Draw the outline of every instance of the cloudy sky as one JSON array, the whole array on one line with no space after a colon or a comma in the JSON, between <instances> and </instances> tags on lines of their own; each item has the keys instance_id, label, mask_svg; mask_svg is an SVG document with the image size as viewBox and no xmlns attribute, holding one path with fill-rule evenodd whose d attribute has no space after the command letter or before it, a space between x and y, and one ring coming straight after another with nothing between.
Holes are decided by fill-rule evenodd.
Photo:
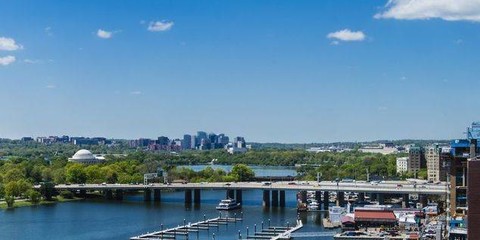
<instances>
[{"instance_id":1,"label":"cloudy sky","mask_svg":"<svg viewBox=\"0 0 480 240\"><path fill-rule=\"evenodd\" d=\"M462 132L471 121L479 120L480 58L480 0L395 0L349 1L343 0L303 1L250 0L244 1L59 1L19 1L0 1L0 137L13 138L48 135L99 136L118 138L156 137L162 135L176 137L199 130L245 136L248 141L271 142L317 142L415 138L421 139L462 137Z\"/></svg>"}]
</instances>

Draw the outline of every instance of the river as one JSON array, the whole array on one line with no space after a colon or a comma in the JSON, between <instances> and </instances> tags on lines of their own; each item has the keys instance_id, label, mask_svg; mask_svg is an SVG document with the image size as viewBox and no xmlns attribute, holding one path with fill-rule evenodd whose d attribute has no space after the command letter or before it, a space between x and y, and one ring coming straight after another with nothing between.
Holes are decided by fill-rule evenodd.
<instances>
[{"instance_id":1,"label":"river","mask_svg":"<svg viewBox=\"0 0 480 240\"><path fill-rule=\"evenodd\" d=\"M160 230L162 223L165 228L183 225L184 218L187 223L203 220L205 214L206 219L219 216L219 212L214 208L219 201L225 197L225 191L203 190L201 194L201 206L184 206L184 191L172 192L162 192L162 203L153 202L147 203L143 201L143 195L139 194L126 195L123 201L92 199L32 207L26 207L0 211L0 239L28 240L33 239L58 240L62 239L81 240L91 240L98 239L115 240L119 239L126 240L133 236ZM263 220L265 227L269 222L273 226L284 226L288 223L293 224L297 220L296 201L296 192L286 191L286 208L262 208L262 192L258 190L244 190L243 195L242 209L228 213L239 216L243 213L243 221L239 222L200 233L198 237L203 240L212 239L214 232L217 240L237 240L239 229L244 236L248 227L251 234L256 223L259 230ZM312 212L299 215L305 226L298 233L307 233L325 231L321 225L323 213L317 212ZM292 167L251 166L257 176L295 176L297 171ZM198 172L208 166L231 171L232 165L194 165L189 167ZM325 237L305 238L297 237L296 240L331 239L333 237ZM197 239L196 234L191 234L191 239ZM177 239L185 239L181 237Z\"/></svg>"},{"instance_id":2,"label":"river","mask_svg":"<svg viewBox=\"0 0 480 240\"><path fill-rule=\"evenodd\" d=\"M186 206L183 202L183 192L162 192L162 203L144 202L141 194L127 195L123 201L107 200L85 200L32 207L26 207L0 211L0 239L39 239L58 240L63 239L82 240L105 239L121 239L126 240L133 236L148 232L160 230L161 223L165 228L181 225L183 221L192 222L202 220L204 215L208 218L218 217L219 211L214 209L219 200L225 197L225 191L220 191L207 190L202 192L202 200L199 207ZM251 234L256 223L259 229L262 222L267 226L269 221L272 226L285 226L288 221L291 225L297 218L297 212L295 208L295 192L286 192L286 208L276 208L264 209L261 205L261 190L246 190L243 194L243 209L235 211L239 217L243 211L243 221L203 232L199 235L199 239L211 239L214 232L217 240L238 240L238 231L245 235L247 226ZM300 218L305 225L298 233L307 233L325 231L321 225L322 213L317 212L301 213ZM293 238L301 240L326 239L332 239L332 237L299 238ZM189 239L197 239L195 234L191 234ZM185 239L181 237L177 239Z\"/></svg>"},{"instance_id":3,"label":"river","mask_svg":"<svg viewBox=\"0 0 480 240\"><path fill-rule=\"evenodd\" d=\"M250 165L249 167L254 171L255 175L260 177L269 176L283 176L281 177L290 176L296 176L297 174L295 167L291 166L264 166ZM222 169L229 173L233 167L233 165L223 165L214 164L210 165L182 165L177 167L183 167L190 168L195 171L200 171L206 168L207 167L211 167L214 169Z\"/></svg>"}]
</instances>

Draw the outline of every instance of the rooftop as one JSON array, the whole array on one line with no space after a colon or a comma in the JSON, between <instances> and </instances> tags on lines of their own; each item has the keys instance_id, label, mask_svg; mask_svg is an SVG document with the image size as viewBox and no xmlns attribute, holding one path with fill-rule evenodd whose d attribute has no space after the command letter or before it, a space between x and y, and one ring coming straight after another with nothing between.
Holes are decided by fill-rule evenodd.
<instances>
[{"instance_id":1,"label":"rooftop","mask_svg":"<svg viewBox=\"0 0 480 240\"><path fill-rule=\"evenodd\" d=\"M381 222L395 222L397 221L393 211L389 210L362 210L356 209L355 212L355 221L360 221Z\"/></svg>"}]
</instances>

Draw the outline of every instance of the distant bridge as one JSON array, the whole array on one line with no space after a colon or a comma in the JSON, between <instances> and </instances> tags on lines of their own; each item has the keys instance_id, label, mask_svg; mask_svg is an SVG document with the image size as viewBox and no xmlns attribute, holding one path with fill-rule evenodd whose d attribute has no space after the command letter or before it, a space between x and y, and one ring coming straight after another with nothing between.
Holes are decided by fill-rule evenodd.
<instances>
[{"instance_id":1,"label":"distant bridge","mask_svg":"<svg viewBox=\"0 0 480 240\"><path fill-rule=\"evenodd\" d=\"M157 189L164 190L178 190L189 189L212 190L246 190L250 189L261 190L277 190L316 191L356 192L371 193L398 194L411 194L413 193L427 195L443 195L447 193L447 187L445 182L438 184L429 184L417 185L403 181L385 182L376 184L372 184L368 182L345 183L341 182L338 183L325 181L320 182L310 181L289 182L283 181L281 182L251 182L221 183L217 182L213 183L180 183L164 184L154 183L146 185L122 184L74 184L68 185L66 184L56 185L54 189L61 190L115 190L119 189L124 190L141 190L148 189L153 190Z\"/></svg>"},{"instance_id":2,"label":"distant bridge","mask_svg":"<svg viewBox=\"0 0 480 240\"><path fill-rule=\"evenodd\" d=\"M278 182L264 182L208 183L180 183L164 184L154 183L146 185L124 184L64 184L55 186L55 190L67 190L79 192L84 195L88 191L100 191L105 193L106 198L113 198L113 191L116 199L123 199L123 191L143 191L145 201L151 201L153 191L154 201L161 201L161 190L183 190L185 193L185 203L192 203L192 195L194 203L200 203L201 195L201 190L222 190L226 191L226 196L230 198L236 198L238 202L242 202L242 190L263 190L263 206L285 206L285 191L289 190L296 191L302 191L306 199L306 191L315 191L316 199L320 202L321 196L323 191L324 206L328 207L329 192L337 192L337 205L345 205L344 192L354 192L359 193L359 200L363 202L365 194L369 194L381 204L384 204L384 196L388 194L403 195L403 199L408 199L408 194L416 194L424 200L426 195L445 195L447 192L447 186L445 182L438 184L414 184L404 181L392 181L377 183L371 183L362 181L352 182L330 182L324 181L320 182L310 181L282 181ZM35 186L35 188L40 188L40 186Z\"/></svg>"}]
</instances>

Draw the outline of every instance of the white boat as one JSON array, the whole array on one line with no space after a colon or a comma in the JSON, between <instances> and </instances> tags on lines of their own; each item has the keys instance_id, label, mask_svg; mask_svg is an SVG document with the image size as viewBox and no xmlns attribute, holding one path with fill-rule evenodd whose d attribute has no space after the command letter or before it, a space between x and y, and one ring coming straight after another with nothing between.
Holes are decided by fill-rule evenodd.
<instances>
[{"instance_id":1,"label":"white boat","mask_svg":"<svg viewBox=\"0 0 480 240\"><path fill-rule=\"evenodd\" d=\"M240 207L242 205L239 203L237 203L235 199L223 199L225 200L221 200L219 204L217 205L216 209L219 210L232 210Z\"/></svg>"},{"instance_id":2,"label":"white boat","mask_svg":"<svg viewBox=\"0 0 480 240\"><path fill-rule=\"evenodd\" d=\"M307 207L307 211L318 211L319 209L319 205L317 201L314 200L312 201L309 203L308 203Z\"/></svg>"}]
</instances>

